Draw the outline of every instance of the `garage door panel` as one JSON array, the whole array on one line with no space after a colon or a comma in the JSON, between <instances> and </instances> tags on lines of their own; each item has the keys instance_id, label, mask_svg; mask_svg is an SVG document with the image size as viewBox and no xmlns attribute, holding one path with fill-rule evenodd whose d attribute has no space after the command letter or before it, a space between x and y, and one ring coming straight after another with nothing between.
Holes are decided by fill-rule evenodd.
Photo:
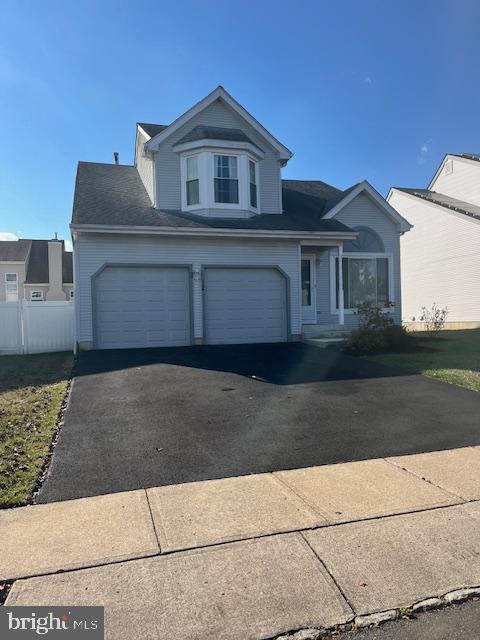
<instances>
[{"instance_id":1,"label":"garage door panel","mask_svg":"<svg viewBox=\"0 0 480 640\"><path fill-rule=\"evenodd\" d=\"M253 342L278 342L287 340L287 315L286 284L285 280L278 270L267 268L255 268L251 269L239 268L224 269L220 268L206 268L205 273L205 324L206 342L212 344L244 343Z\"/></svg>"},{"instance_id":2,"label":"garage door panel","mask_svg":"<svg viewBox=\"0 0 480 640\"><path fill-rule=\"evenodd\" d=\"M136 267L108 267L96 278L95 289L95 317L96 347L101 348L126 348L164 346L181 346L191 344L189 270L184 268Z\"/></svg>"}]
</instances>

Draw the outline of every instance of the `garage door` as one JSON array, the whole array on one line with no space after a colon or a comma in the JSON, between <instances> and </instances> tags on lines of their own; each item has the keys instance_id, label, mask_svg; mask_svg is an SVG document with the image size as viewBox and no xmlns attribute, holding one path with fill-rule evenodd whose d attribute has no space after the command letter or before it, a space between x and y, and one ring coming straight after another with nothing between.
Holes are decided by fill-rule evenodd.
<instances>
[{"instance_id":1,"label":"garage door","mask_svg":"<svg viewBox=\"0 0 480 640\"><path fill-rule=\"evenodd\" d=\"M205 272L205 293L204 298L206 343L211 344L227 344L261 342L279 342L287 340L287 317L286 280L277 269L207 268Z\"/></svg>"},{"instance_id":2,"label":"garage door","mask_svg":"<svg viewBox=\"0 0 480 640\"><path fill-rule=\"evenodd\" d=\"M95 303L94 312L95 346L100 349L117 348L131 348L186 345L191 343L189 276L189 270L184 268L128 267L107 267L97 277L95 283Z\"/></svg>"}]
</instances>

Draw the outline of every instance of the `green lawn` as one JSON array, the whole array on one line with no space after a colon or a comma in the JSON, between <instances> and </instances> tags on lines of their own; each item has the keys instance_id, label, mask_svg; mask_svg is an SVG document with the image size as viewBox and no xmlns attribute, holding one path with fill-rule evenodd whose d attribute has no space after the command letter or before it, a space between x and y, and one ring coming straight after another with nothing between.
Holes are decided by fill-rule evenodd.
<instances>
[{"instance_id":1,"label":"green lawn","mask_svg":"<svg viewBox=\"0 0 480 640\"><path fill-rule=\"evenodd\" d=\"M0 507L7 507L25 505L32 492L48 452L57 418L65 393L73 362L72 353L53 353L46 354L0 357Z\"/></svg>"},{"instance_id":2,"label":"green lawn","mask_svg":"<svg viewBox=\"0 0 480 640\"><path fill-rule=\"evenodd\" d=\"M476 391L480 391L480 329L459 331L443 331L435 338L430 338L424 333L415 333L417 348L409 352L382 354L369 357L369 359L389 365L403 367L413 373L417 373Z\"/></svg>"}]
</instances>

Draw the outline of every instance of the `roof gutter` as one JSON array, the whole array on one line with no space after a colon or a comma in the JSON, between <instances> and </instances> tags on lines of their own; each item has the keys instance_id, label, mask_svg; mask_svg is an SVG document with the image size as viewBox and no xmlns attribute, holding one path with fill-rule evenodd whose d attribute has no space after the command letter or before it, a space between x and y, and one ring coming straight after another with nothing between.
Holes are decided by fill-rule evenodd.
<instances>
[{"instance_id":1,"label":"roof gutter","mask_svg":"<svg viewBox=\"0 0 480 640\"><path fill-rule=\"evenodd\" d=\"M333 242L352 240L357 239L358 233L353 231L343 232L339 231L331 232L305 231L240 229L218 228L213 229L205 228L171 227L139 226L107 225L88 225L71 223L70 228L72 232L93 233L103 233L147 235L167 235L201 237L220 237L282 239L311 240L315 239Z\"/></svg>"}]
</instances>

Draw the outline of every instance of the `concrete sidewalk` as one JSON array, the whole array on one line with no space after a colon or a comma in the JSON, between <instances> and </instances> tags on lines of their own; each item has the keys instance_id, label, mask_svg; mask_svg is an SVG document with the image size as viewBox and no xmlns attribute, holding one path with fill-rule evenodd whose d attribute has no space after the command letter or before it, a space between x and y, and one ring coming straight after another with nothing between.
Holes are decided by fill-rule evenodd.
<instances>
[{"instance_id":1,"label":"concrete sidewalk","mask_svg":"<svg viewBox=\"0 0 480 640\"><path fill-rule=\"evenodd\" d=\"M480 584L480 448L469 448L396 458L374 460L156 488L9 510L0 512L0 579L15 581L6 605L102 604L106 607L107 639L132 638L258 640L309 627L330 628L372 614L411 606L422 600Z\"/></svg>"}]
</instances>

